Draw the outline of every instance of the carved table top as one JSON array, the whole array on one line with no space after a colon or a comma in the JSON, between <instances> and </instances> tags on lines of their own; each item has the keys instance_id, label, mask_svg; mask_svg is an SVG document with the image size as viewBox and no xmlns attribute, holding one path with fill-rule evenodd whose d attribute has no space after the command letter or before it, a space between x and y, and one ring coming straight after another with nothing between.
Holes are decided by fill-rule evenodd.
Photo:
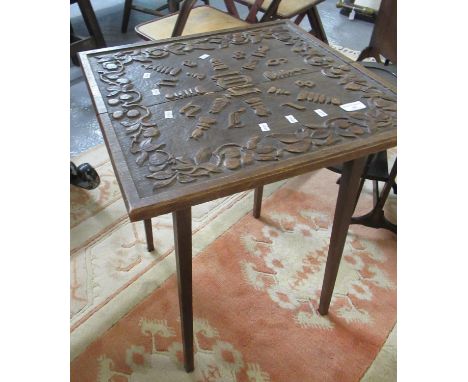
<instances>
[{"instance_id":1,"label":"carved table top","mask_svg":"<svg viewBox=\"0 0 468 382\"><path fill-rule=\"evenodd\" d=\"M276 21L243 28L80 53L84 71L111 159L132 221L148 218L230 194L379 151L396 145L396 94L395 89L288 21Z\"/></svg>"}]
</instances>

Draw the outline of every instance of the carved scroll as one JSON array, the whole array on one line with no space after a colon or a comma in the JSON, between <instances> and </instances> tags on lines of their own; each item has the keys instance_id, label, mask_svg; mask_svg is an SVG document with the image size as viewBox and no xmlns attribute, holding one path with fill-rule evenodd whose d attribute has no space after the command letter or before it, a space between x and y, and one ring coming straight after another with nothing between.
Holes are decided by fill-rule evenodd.
<instances>
[{"instance_id":1,"label":"carved scroll","mask_svg":"<svg viewBox=\"0 0 468 382\"><path fill-rule=\"evenodd\" d=\"M235 96L240 96L257 93L261 93L261 90L255 87L251 84L247 84L245 85L232 87L227 89L230 95Z\"/></svg>"},{"instance_id":2,"label":"carved scroll","mask_svg":"<svg viewBox=\"0 0 468 382\"><path fill-rule=\"evenodd\" d=\"M275 80L289 77L293 76L305 70L307 70L303 68L296 68L292 69L286 70L281 70L277 72L269 71L264 72L264 77L272 81Z\"/></svg>"},{"instance_id":3,"label":"carved scroll","mask_svg":"<svg viewBox=\"0 0 468 382\"><path fill-rule=\"evenodd\" d=\"M262 99L259 97L255 97L245 100L245 102L253 109L254 109L256 115L264 117L269 115L271 112L264 104Z\"/></svg>"},{"instance_id":4,"label":"carved scroll","mask_svg":"<svg viewBox=\"0 0 468 382\"><path fill-rule=\"evenodd\" d=\"M245 108L241 108L236 111L230 113L228 118L229 120L228 124L228 128L239 128L244 127L244 125L240 120L240 114L244 112L245 112Z\"/></svg>"},{"instance_id":5,"label":"carved scroll","mask_svg":"<svg viewBox=\"0 0 468 382\"><path fill-rule=\"evenodd\" d=\"M339 105L341 104L341 100L337 97L335 97L327 96L323 94L305 91L302 91L298 94L297 99L298 101L302 101L306 100L310 102L318 103L323 104L328 104Z\"/></svg>"},{"instance_id":6,"label":"carved scroll","mask_svg":"<svg viewBox=\"0 0 468 382\"><path fill-rule=\"evenodd\" d=\"M196 127L192 133L190 138L196 139L200 138L203 135L204 131L208 130L212 125L216 124L216 120L215 119L210 117L203 116L198 119Z\"/></svg>"},{"instance_id":7,"label":"carved scroll","mask_svg":"<svg viewBox=\"0 0 468 382\"><path fill-rule=\"evenodd\" d=\"M206 76L206 75L202 73L190 72L186 72L186 75L197 79L202 80L207 77Z\"/></svg>"},{"instance_id":8,"label":"carved scroll","mask_svg":"<svg viewBox=\"0 0 468 382\"><path fill-rule=\"evenodd\" d=\"M178 75L180 73L181 69L177 67L177 68L169 66L161 65L156 65L151 64L147 65L143 65L145 69L148 69L153 70L159 73L166 74L170 74L168 75L174 76Z\"/></svg>"},{"instance_id":9,"label":"carved scroll","mask_svg":"<svg viewBox=\"0 0 468 382\"><path fill-rule=\"evenodd\" d=\"M209 113L216 114L220 113L229 103L230 102L227 98L223 97L219 97L221 98L216 98L213 102L210 108Z\"/></svg>"},{"instance_id":10,"label":"carved scroll","mask_svg":"<svg viewBox=\"0 0 468 382\"><path fill-rule=\"evenodd\" d=\"M290 95L290 91L289 91L285 89L277 88L273 86L267 90L267 93L279 95Z\"/></svg>"},{"instance_id":11,"label":"carved scroll","mask_svg":"<svg viewBox=\"0 0 468 382\"><path fill-rule=\"evenodd\" d=\"M201 109L201 107L197 105L194 105L191 101L182 108L180 109L180 113L183 114L184 114L188 117L195 117L195 116Z\"/></svg>"},{"instance_id":12,"label":"carved scroll","mask_svg":"<svg viewBox=\"0 0 468 382\"><path fill-rule=\"evenodd\" d=\"M207 92L202 88L198 86L194 87L196 88L191 88L180 91L173 93L166 94L165 97L170 100L182 99L199 95L204 94Z\"/></svg>"},{"instance_id":13,"label":"carved scroll","mask_svg":"<svg viewBox=\"0 0 468 382\"><path fill-rule=\"evenodd\" d=\"M218 71L228 69L228 66L224 64L221 60L216 58L212 58L210 61L212 65L213 70Z\"/></svg>"}]
</instances>

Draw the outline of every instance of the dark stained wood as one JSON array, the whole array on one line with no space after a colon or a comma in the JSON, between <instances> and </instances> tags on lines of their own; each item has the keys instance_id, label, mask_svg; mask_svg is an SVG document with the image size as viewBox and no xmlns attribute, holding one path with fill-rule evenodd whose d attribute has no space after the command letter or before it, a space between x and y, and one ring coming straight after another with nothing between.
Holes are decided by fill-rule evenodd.
<instances>
[{"instance_id":1,"label":"dark stained wood","mask_svg":"<svg viewBox=\"0 0 468 382\"><path fill-rule=\"evenodd\" d=\"M320 299L319 312L323 315L327 314L329 307L341 259L352 214L354 210L354 203L358 195L359 184L366 162L366 156L358 159L344 163L342 176L340 182L339 190L335 212L329 248L324 277Z\"/></svg>"},{"instance_id":2,"label":"dark stained wood","mask_svg":"<svg viewBox=\"0 0 468 382\"><path fill-rule=\"evenodd\" d=\"M83 66L106 140L115 164L131 221L141 220L269 183L382 150L396 145L395 112L382 112L388 116L390 125L384 128L366 128L367 133L357 136L338 126L343 125L361 129L358 125L369 126L370 120L348 119L352 114L327 101L336 97L343 103L360 100L366 104L368 113L381 113L364 91L345 89L346 83L339 84L349 73L387 98L395 99L394 89L367 75L362 67L352 63L289 22L279 21L246 28L239 34L226 31L202 35L217 38L227 35L234 41L248 31L259 34L264 30L277 30L276 38L269 38L255 44L233 44L221 49L200 49L174 54L161 50L169 43L191 44L202 36L187 36L137 46L157 53L148 56L149 63L124 64L124 68L136 68L127 74L134 87L132 91L119 91L121 96L129 97L130 101L120 101L114 106L110 104L109 83L101 80L97 71L105 69L97 57L113 56L121 50L129 52L129 48L116 48L82 54ZM125 117L129 113L151 113L146 123L154 126L142 126L146 133L156 135L147 146L148 155L135 145L135 154L131 153L132 140L123 123L128 124L142 119ZM149 86L168 76L160 71L177 69L175 92L172 87L161 87L159 96L152 95ZM314 82L318 102L295 100L301 89L295 82L299 80ZM295 38L321 56L303 57L298 45L286 45L288 38ZM221 96L228 100L228 105L218 114L208 113L214 101ZM188 68L180 64L188 59L199 64L191 69L206 76L203 80L185 74ZM189 102L199 111L192 118L178 112ZM270 58L288 57L288 62L272 68L264 65ZM228 69L213 70L209 62L211 58L228 63ZM260 62L254 70L241 69L249 59L249 54ZM210 158L196 164L197 153L210 149ZM267 93L272 86L289 90L290 95ZM228 117L238 111L236 125L242 128L229 128ZM313 112L317 107L328 111L329 118L322 119ZM250 88L238 88L248 94L237 96L239 90L229 84L251 84ZM155 118L169 109L173 111L174 119ZM232 53L241 49L247 54L245 59L232 58ZM287 103L300 104L305 110L297 110L280 106ZM268 121L271 132L262 132L257 124ZM181 156L187 159L171 165L166 159ZM300 123L290 124L284 117L292 113ZM248 149L246 144L257 135L261 140ZM144 72L152 73L147 85L142 78ZM292 140L285 141L278 134L290 134ZM321 142L319 137L326 137L326 130L331 132L328 140ZM198 57L205 53L211 57L203 62ZM230 150L220 149L224 144L234 144ZM152 172L149 168L165 167L161 172ZM262 43L272 48L263 53L261 49ZM202 176L190 176L189 171L207 174ZM177 179L164 178L168 174L178 174ZM149 159L155 150L159 151L151 163ZM273 152L264 152L264 146L273 148ZM181 135L181 140L174 142L176 135ZM136 103L131 101L139 97L143 100ZM175 94L173 101L168 102L168 97ZM262 103L252 101L258 97ZM140 136L139 143L147 138ZM350 70L341 71L340 66ZM296 51L288 52L296 46ZM234 74L240 69L242 74Z\"/></svg>"},{"instance_id":3,"label":"dark stained wood","mask_svg":"<svg viewBox=\"0 0 468 382\"><path fill-rule=\"evenodd\" d=\"M262 201L263 190L263 186L262 186L255 188L254 195L254 199L253 216L258 219L260 217Z\"/></svg>"},{"instance_id":4,"label":"dark stained wood","mask_svg":"<svg viewBox=\"0 0 468 382\"><path fill-rule=\"evenodd\" d=\"M145 233L146 237L147 245L147 249L150 253L151 252L155 249L154 244L153 235L152 224L151 219L145 219L144 222Z\"/></svg>"},{"instance_id":5,"label":"dark stained wood","mask_svg":"<svg viewBox=\"0 0 468 382\"><path fill-rule=\"evenodd\" d=\"M317 38L324 42L328 44L328 41L321 20L320 16L316 7L316 6L313 7L308 9L306 13L310 24L312 28L310 32L314 34Z\"/></svg>"},{"instance_id":6,"label":"dark stained wood","mask_svg":"<svg viewBox=\"0 0 468 382\"><path fill-rule=\"evenodd\" d=\"M71 0L71 4L77 3L90 36L86 37L77 36L74 34L72 26L70 24L70 37L71 41L70 48L70 55L75 65L78 64L76 56L77 53L83 51L93 49L106 47L106 44L92 6L90 0Z\"/></svg>"},{"instance_id":7,"label":"dark stained wood","mask_svg":"<svg viewBox=\"0 0 468 382\"><path fill-rule=\"evenodd\" d=\"M127 210L131 221L146 220L169 212L173 213L175 242L185 363L186 371L193 370L193 334L191 248L191 206L245 190L255 189L254 216L259 217L263 185L322 168L346 162L338 198L321 303L321 314L327 311L359 185L359 179L367 156L396 145L396 89L288 21L276 21L253 26L81 53L80 58L87 83ZM361 101L366 109L350 112L342 109L339 104ZM314 110L319 108L326 111L327 117L320 117Z\"/></svg>"},{"instance_id":8,"label":"dark stained wood","mask_svg":"<svg viewBox=\"0 0 468 382\"><path fill-rule=\"evenodd\" d=\"M182 336L184 355L184 367L187 372L194 371L193 336L193 319L192 296L192 243L191 220L191 208L184 209L173 212L173 216L174 236L179 298Z\"/></svg>"},{"instance_id":9,"label":"dark stained wood","mask_svg":"<svg viewBox=\"0 0 468 382\"><path fill-rule=\"evenodd\" d=\"M381 193L379 194L378 190L374 182L374 205L371 211L363 216L353 217L351 220L351 224L359 224L374 228L383 228L389 230L397 235L397 225L394 224L386 219L383 208L388 197L390 190L395 187L395 182L397 171L397 161L395 160L394 164L387 180Z\"/></svg>"},{"instance_id":10,"label":"dark stained wood","mask_svg":"<svg viewBox=\"0 0 468 382\"><path fill-rule=\"evenodd\" d=\"M397 65L397 0L382 0L380 6L377 18L374 27L369 46L362 51L357 60L361 61L366 58L373 57L380 63L381 62L380 55L384 56L388 60Z\"/></svg>"}]
</instances>

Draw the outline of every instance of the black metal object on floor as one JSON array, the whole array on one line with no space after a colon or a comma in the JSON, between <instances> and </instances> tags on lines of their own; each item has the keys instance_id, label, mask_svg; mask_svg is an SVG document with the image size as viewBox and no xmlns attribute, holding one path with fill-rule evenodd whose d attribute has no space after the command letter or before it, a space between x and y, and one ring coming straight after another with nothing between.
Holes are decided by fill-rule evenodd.
<instances>
[{"instance_id":1,"label":"black metal object on floor","mask_svg":"<svg viewBox=\"0 0 468 382\"><path fill-rule=\"evenodd\" d=\"M87 190L91 190L97 188L100 183L100 178L96 170L88 163L83 163L77 167L73 162L70 162L70 184Z\"/></svg>"}]
</instances>

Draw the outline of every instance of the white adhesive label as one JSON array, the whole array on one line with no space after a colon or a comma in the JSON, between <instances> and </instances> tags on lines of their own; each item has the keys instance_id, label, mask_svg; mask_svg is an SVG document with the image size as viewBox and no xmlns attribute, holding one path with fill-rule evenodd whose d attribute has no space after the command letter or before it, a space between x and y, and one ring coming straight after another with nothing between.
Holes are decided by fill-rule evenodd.
<instances>
[{"instance_id":1,"label":"white adhesive label","mask_svg":"<svg viewBox=\"0 0 468 382\"><path fill-rule=\"evenodd\" d=\"M284 117L291 123L292 125L292 123L296 123L298 122L293 115L288 115Z\"/></svg>"},{"instance_id":2,"label":"white adhesive label","mask_svg":"<svg viewBox=\"0 0 468 382\"><path fill-rule=\"evenodd\" d=\"M147 72L148 73L144 73L143 76L144 79L147 79L151 77L151 73Z\"/></svg>"},{"instance_id":3,"label":"white adhesive label","mask_svg":"<svg viewBox=\"0 0 468 382\"><path fill-rule=\"evenodd\" d=\"M211 56L208 54L204 54L198 57L201 59L205 59Z\"/></svg>"},{"instance_id":4,"label":"white adhesive label","mask_svg":"<svg viewBox=\"0 0 468 382\"><path fill-rule=\"evenodd\" d=\"M167 119L169 118L173 118L173 113L170 109L169 111L165 111L165 118Z\"/></svg>"},{"instance_id":5,"label":"white adhesive label","mask_svg":"<svg viewBox=\"0 0 468 382\"><path fill-rule=\"evenodd\" d=\"M321 109L317 109L313 111L318 114L320 117L324 117L328 115L328 114Z\"/></svg>"},{"instance_id":6,"label":"white adhesive label","mask_svg":"<svg viewBox=\"0 0 468 382\"><path fill-rule=\"evenodd\" d=\"M160 90L158 89L152 89L151 91L153 95L160 95Z\"/></svg>"},{"instance_id":7,"label":"white adhesive label","mask_svg":"<svg viewBox=\"0 0 468 382\"><path fill-rule=\"evenodd\" d=\"M349 103L345 104L339 106L346 111L353 111L363 109L367 107L360 101L356 101L354 102Z\"/></svg>"},{"instance_id":8,"label":"white adhesive label","mask_svg":"<svg viewBox=\"0 0 468 382\"><path fill-rule=\"evenodd\" d=\"M262 131L270 131L270 129L267 123L260 123L259 125Z\"/></svg>"}]
</instances>

